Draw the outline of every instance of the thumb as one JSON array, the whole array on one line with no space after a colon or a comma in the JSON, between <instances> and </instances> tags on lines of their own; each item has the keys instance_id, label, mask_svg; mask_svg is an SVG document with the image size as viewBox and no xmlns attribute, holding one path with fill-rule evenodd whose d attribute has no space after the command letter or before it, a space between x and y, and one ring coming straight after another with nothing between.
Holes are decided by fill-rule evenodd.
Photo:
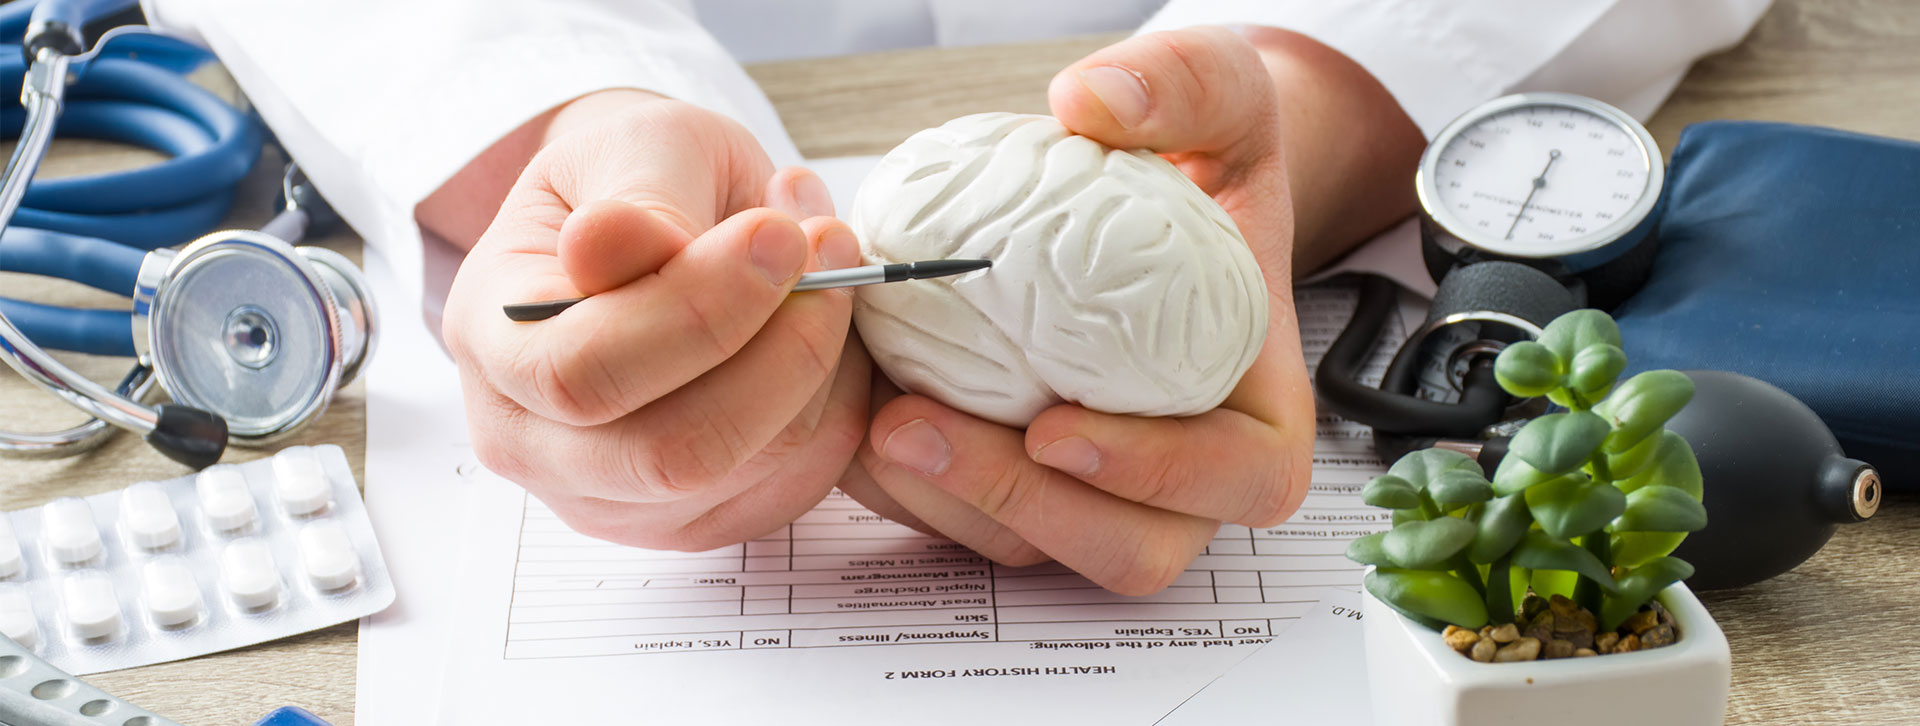
<instances>
[{"instance_id":1,"label":"thumb","mask_svg":"<svg viewBox=\"0 0 1920 726\"><path fill-rule=\"evenodd\" d=\"M1277 116L1274 84L1256 50L1239 34L1221 27L1198 27L1134 37L1103 49L1067 67L1053 78L1048 91L1051 110L1071 131L1119 148L1145 148L1160 153L1194 152L1232 157L1266 152L1274 145Z\"/></svg>"},{"instance_id":2,"label":"thumb","mask_svg":"<svg viewBox=\"0 0 1920 726\"><path fill-rule=\"evenodd\" d=\"M563 270L581 295L593 295L612 290L659 269L691 242L693 237L684 226L670 222L647 208L626 201L607 199L588 203L572 211L563 223L558 235L556 252Z\"/></svg>"}]
</instances>

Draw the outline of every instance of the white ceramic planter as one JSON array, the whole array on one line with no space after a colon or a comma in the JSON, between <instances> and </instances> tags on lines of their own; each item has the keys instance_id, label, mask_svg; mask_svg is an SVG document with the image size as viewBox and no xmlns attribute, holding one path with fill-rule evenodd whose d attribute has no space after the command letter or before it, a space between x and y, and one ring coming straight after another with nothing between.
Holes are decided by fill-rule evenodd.
<instances>
[{"instance_id":1,"label":"white ceramic planter","mask_svg":"<svg viewBox=\"0 0 1920 726\"><path fill-rule=\"evenodd\" d=\"M1657 598L1672 614L1681 636L1673 645L1631 653L1519 663L1478 663L1446 647L1439 634L1402 616L1369 594L1363 594L1363 626L1374 722L1386 726L1718 726L1723 723L1731 675L1731 656L1725 636L1695 596L1682 584L1672 585Z\"/></svg>"}]
</instances>

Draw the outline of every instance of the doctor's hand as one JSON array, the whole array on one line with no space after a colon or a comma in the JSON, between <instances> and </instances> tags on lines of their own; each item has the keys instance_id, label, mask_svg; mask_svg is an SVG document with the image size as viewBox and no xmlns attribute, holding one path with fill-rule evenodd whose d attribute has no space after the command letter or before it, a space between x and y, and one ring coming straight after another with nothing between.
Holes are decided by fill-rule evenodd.
<instances>
[{"instance_id":1,"label":"doctor's hand","mask_svg":"<svg viewBox=\"0 0 1920 726\"><path fill-rule=\"evenodd\" d=\"M1339 167L1310 165L1350 153L1351 145L1314 137L1319 132L1366 134L1368 127L1340 114L1391 113L1407 136L1363 137L1362 144L1419 152L1420 134L1373 79L1337 53L1296 35L1268 36L1260 49L1244 34L1214 27L1146 35L1101 50L1056 75L1048 92L1052 110L1071 130L1118 148L1149 148L1167 157L1233 217L1259 262L1270 294L1270 326L1260 355L1222 406L1192 417L1159 419L1104 414L1067 404L1046 410L1023 432L978 419L924 397L903 394L875 375L875 411L859 469L850 471L841 488L886 516L954 539L999 562L1019 566L1052 559L1121 594L1147 594L1168 586L1208 544L1223 521L1258 527L1279 524L1300 506L1310 485L1314 411L1292 299L1295 266L1321 264L1347 243L1339 238L1366 233L1398 216L1374 200L1345 200L1341 188L1391 198L1392 174L1376 174L1364 184L1331 176ZM1332 89L1351 92L1376 92L1359 100L1316 97ZM1394 215L1360 225L1340 214ZM1328 119L1299 118L1300 107L1327 113ZM1284 137L1305 130L1304 140ZM1385 109L1365 108L1384 99Z\"/></svg>"},{"instance_id":2,"label":"doctor's hand","mask_svg":"<svg viewBox=\"0 0 1920 726\"><path fill-rule=\"evenodd\" d=\"M616 90L576 100L546 121L535 153L459 270L444 314L443 337L460 370L473 446L486 467L528 489L577 532L618 543L655 548L698 550L739 543L783 526L818 502L846 469L865 431L869 363L860 345L846 345L852 296L842 289L788 295L801 272L858 265L858 246L849 228L835 219L825 186L808 171L776 170L745 128L713 112L641 92ZM514 323L503 317L502 304L591 295L589 299L544 322Z\"/></svg>"}]
</instances>

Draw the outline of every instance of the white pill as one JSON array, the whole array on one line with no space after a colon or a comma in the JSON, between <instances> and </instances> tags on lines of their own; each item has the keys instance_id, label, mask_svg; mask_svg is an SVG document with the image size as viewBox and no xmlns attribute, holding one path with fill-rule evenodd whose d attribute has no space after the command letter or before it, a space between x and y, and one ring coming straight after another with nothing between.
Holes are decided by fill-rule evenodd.
<instances>
[{"instance_id":1,"label":"white pill","mask_svg":"<svg viewBox=\"0 0 1920 726\"><path fill-rule=\"evenodd\" d=\"M4 512L0 512L0 578L8 578L19 574L24 568L24 560L21 548L11 525L10 519Z\"/></svg>"},{"instance_id":2,"label":"white pill","mask_svg":"<svg viewBox=\"0 0 1920 726\"><path fill-rule=\"evenodd\" d=\"M321 591L331 591L349 587L357 581L360 569L358 558L344 528L334 521L326 520L308 524L299 534L299 547L306 572L315 588Z\"/></svg>"},{"instance_id":3,"label":"white pill","mask_svg":"<svg viewBox=\"0 0 1920 726\"><path fill-rule=\"evenodd\" d=\"M325 473L311 449L290 449L275 456L272 465L276 477L275 491L284 511L293 516L303 516L317 512L330 505L330 491Z\"/></svg>"},{"instance_id":4,"label":"white pill","mask_svg":"<svg viewBox=\"0 0 1920 726\"><path fill-rule=\"evenodd\" d=\"M69 497L53 500L42 508L42 536L51 557L64 564L73 565L90 562L102 553L102 539L94 520L91 506L84 500Z\"/></svg>"},{"instance_id":5,"label":"white pill","mask_svg":"<svg viewBox=\"0 0 1920 726\"><path fill-rule=\"evenodd\" d=\"M166 492L156 482L139 482L123 490L120 501L120 515L123 526L129 540L138 547L153 550L170 548L179 542L181 531L178 516Z\"/></svg>"},{"instance_id":6,"label":"white pill","mask_svg":"<svg viewBox=\"0 0 1920 726\"><path fill-rule=\"evenodd\" d=\"M39 642L39 632L30 599L26 593L17 588L10 588L5 591L0 591L0 633L29 650L37 649Z\"/></svg>"},{"instance_id":7,"label":"white pill","mask_svg":"<svg viewBox=\"0 0 1920 726\"><path fill-rule=\"evenodd\" d=\"M109 638L121 630L121 612L117 594L111 579L101 573L89 572L67 578L63 583L66 620L75 637L89 641Z\"/></svg>"},{"instance_id":8,"label":"white pill","mask_svg":"<svg viewBox=\"0 0 1920 726\"><path fill-rule=\"evenodd\" d=\"M192 571L184 562L170 557L147 562L143 569L144 600L147 612L154 624L162 628L172 628L189 624L198 618L203 608L203 601L200 589Z\"/></svg>"},{"instance_id":9,"label":"white pill","mask_svg":"<svg viewBox=\"0 0 1920 726\"><path fill-rule=\"evenodd\" d=\"M221 558L222 584L227 594L238 607L247 610L268 609L276 604L280 596L281 584L273 556L265 541L254 538L231 543L224 550Z\"/></svg>"},{"instance_id":10,"label":"white pill","mask_svg":"<svg viewBox=\"0 0 1920 726\"><path fill-rule=\"evenodd\" d=\"M242 475L234 469L210 469L199 474L196 479L196 492L200 508L213 529L221 531L237 530L250 526L258 516L255 504Z\"/></svg>"}]
</instances>

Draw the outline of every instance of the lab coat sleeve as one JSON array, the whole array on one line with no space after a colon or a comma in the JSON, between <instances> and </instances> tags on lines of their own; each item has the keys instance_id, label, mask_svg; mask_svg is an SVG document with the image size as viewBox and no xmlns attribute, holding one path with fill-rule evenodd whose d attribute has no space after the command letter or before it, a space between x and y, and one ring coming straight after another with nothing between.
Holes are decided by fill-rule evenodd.
<instances>
[{"instance_id":1,"label":"lab coat sleeve","mask_svg":"<svg viewBox=\"0 0 1920 726\"><path fill-rule=\"evenodd\" d=\"M376 247L405 246L419 237L412 209L479 153L524 122L568 100L605 88L640 88L694 103L734 118L753 131L777 163L797 163L799 158L766 97L697 21L687 0L411 0L142 0L150 22L169 33L196 40L214 50L278 138L340 214Z\"/></svg>"},{"instance_id":2,"label":"lab coat sleeve","mask_svg":"<svg viewBox=\"0 0 1920 726\"><path fill-rule=\"evenodd\" d=\"M1644 120L1664 101L1696 58L1737 43L1765 10L1771 0L1172 0L1141 29L1142 33L1204 24L1273 26L1300 32L1342 52L1377 77L1429 139L1455 117L1479 103L1508 93L1550 90L1577 93L1607 101Z\"/></svg>"}]
</instances>

